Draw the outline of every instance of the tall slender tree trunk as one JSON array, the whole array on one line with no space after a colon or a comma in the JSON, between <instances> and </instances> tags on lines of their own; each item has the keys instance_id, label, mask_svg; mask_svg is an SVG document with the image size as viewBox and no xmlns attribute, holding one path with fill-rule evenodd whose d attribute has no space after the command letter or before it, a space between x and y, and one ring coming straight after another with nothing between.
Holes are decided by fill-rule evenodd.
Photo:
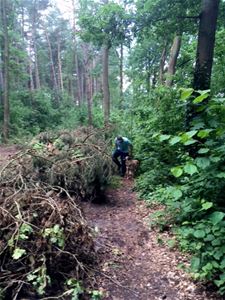
<instances>
[{"instance_id":1,"label":"tall slender tree trunk","mask_svg":"<svg viewBox=\"0 0 225 300\"><path fill-rule=\"evenodd\" d=\"M123 99L124 101L123 96L123 60L124 56L123 49L123 44L121 41L120 50L120 61L119 59L120 63L120 108L124 107L123 106Z\"/></svg>"},{"instance_id":2,"label":"tall slender tree trunk","mask_svg":"<svg viewBox=\"0 0 225 300\"><path fill-rule=\"evenodd\" d=\"M6 0L1 0L1 12L3 28L3 58L3 103L4 107L3 126L3 142L6 144L9 138L9 131L10 115L9 94L9 45L8 24L7 19L8 1Z\"/></svg>"},{"instance_id":3,"label":"tall slender tree trunk","mask_svg":"<svg viewBox=\"0 0 225 300\"><path fill-rule=\"evenodd\" d=\"M173 77L175 73L176 66L177 60L179 53L181 45L181 43L182 35L176 35L174 38L170 53L170 56L168 68L166 82L166 86L171 87L173 82Z\"/></svg>"},{"instance_id":4,"label":"tall slender tree trunk","mask_svg":"<svg viewBox=\"0 0 225 300\"><path fill-rule=\"evenodd\" d=\"M159 83L162 84L164 83L164 71L166 58L167 52L167 42L164 47L163 48L163 49L160 60L159 76Z\"/></svg>"},{"instance_id":5,"label":"tall slender tree trunk","mask_svg":"<svg viewBox=\"0 0 225 300\"><path fill-rule=\"evenodd\" d=\"M33 70L33 65L30 57L27 59L30 61L28 61L29 77L29 85L28 83L31 92L35 91L34 90L34 85Z\"/></svg>"},{"instance_id":6,"label":"tall slender tree trunk","mask_svg":"<svg viewBox=\"0 0 225 300\"><path fill-rule=\"evenodd\" d=\"M49 57L51 69L52 78L53 82L53 84L52 84L55 90L59 89L58 88L57 79L56 75L55 66L53 58L52 48L51 45L48 34L47 30L45 30L46 42L47 40L48 47Z\"/></svg>"},{"instance_id":7,"label":"tall slender tree trunk","mask_svg":"<svg viewBox=\"0 0 225 300\"><path fill-rule=\"evenodd\" d=\"M61 91L65 90L64 89L63 81L62 68L61 53L60 39L58 36L57 43L57 50L58 66L58 86L59 86Z\"/></svg>"},{"instance_id":8,"label":"tall slender tree trunk","mask_svg":"<svg viewBox=\"0 0 225 300\"><path fill-rule=\"evenodd\" d=\"M202 9L200 17L200 21L198 39L197 53L195 70L194 75L193 89L197 90L205 90L210 88L211 74L213 62L213 58L215 39L216 28L218 15L219 7L220 0L202 0Z\"/></svg>"},{"instance_id":9,"label":"tall slender tree trunk","mask_svg":"<svg viewBox=\"0 0 225 300\"><path fill-rule=\"evenodd\" d=\"M109 121L110 113L110 100L109 81L109 74L108 67L109 53L109 49L108 45L104 45L106 46L103 46L103 86L103 99L104 117L104 121L105 125L108 125Z\"/></svg>"},{"instance_id":10,"label":"tall slender tree trunk","mask_svg":"<svg viewBox=\"0 0 225 300\"><path fill-rule=\"evenodd\" d=\"M72 0L73 16L73 30L74 54L75 69L76 73L76 77L77 95L77 100L80 107L82 99L81 93L82 95L81 89L82 91L81 80L81 76L79 70L79 63L77 47L76 32L76 18L75 14L76 10L75 6L75 2L76 1Z\"/></svg>"},{"instance_id":11,"label":"tall slender tree trunk","mask_svg":"<svg viewBox=\"0 0 225 300\"><path fill-rule=\"evenodd\" d=\"M2 69L3 64L2 59L2 55L0 55L0 103L3 103L2 97L1 93L2 95L1 91L5 90L4 89L3 73L3 67ZM2 46L1 47L2 49Z\"/></svg>"},{"instance_id":12,"label":"tall slender tree trunk","mask_svg":"<svg viewBox=\"0 0 225 300\"><path fill-rule=\"evenodd\" d=\"M87 67L86 74L86 82L87 96L87 100L88 116L88 125L91 126L92 126L93 123L92 118L92 79L90 75L89 69Z\"/></svg>"},{"instance_id":13,"label":"tall slender tree trunk","mask_svg":"<svg viewBox=\"0 0 225 300\"><path fill-rule=\"evenodd\" d=\"M35 0L34 3L32 19L32 38L33 44L34 56L35 62L34 60L35 72L35 87L36 89L40 89L41 85L40 84L39 67L38 61L37 44L36 40L37 38L36 30L37 22L37 1Z\"/></svg>"}]
</instances>

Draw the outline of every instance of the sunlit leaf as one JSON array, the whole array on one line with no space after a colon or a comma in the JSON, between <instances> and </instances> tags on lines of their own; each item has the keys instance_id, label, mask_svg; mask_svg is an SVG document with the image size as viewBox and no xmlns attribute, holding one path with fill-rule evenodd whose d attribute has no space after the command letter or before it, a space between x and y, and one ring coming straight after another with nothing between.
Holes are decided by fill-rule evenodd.
<instances>
[{"instance_id":1,"label":"sunlit leaf","mask_svg":"<svg viewBox=\"0 0 225 300\"><path fill-rule=\"evenodd\" d=\"M193 174L198 172L198 170L196 166L196 165L189 163L187 163L184 167L184 171L188 174L193 175Z\"/></svg>"},{"instance_id":2,"label":"sunlit leaf","mask_svg":"<svg viewBox=\"0 0 225 300\"><path fill-rule=\"evenodd\" d=\"M183 169L180 167L175 167L171 169L172 174L176 177L180 177L183 173Z\"/></svg>"},{"instance_id":3,"label":"sunlit leaf","mask_svg":"<svg viewBox=\"0 0 225 300\"><path fill-rule=\"evenodd\" d=\"M173 145L179 142L180 142L181 138L182 137L176 136L172 138L171 138L169 142L171 146L172 145Z\"/></svg>"},{"instance_id":4,"label":"sunlit leaf","mask_svg":"<svg viewBox=\"0 0 225 300\"><path fill-rule=\"evenodd\" d=\"M14 257L12 258L16 260L20 258L25 254L26 254L26 250L25 249L17 248L14 250L12 257Z\"/></svg>"},{"instance_id":5,"label":"sunlit leaf","mask_svg":"<svg viewBox=\"0 0 225 300\"><path fill-rule=\"evenodd\" d=\"M194 90L192 88L188 88L186 89L182 89L181 92L181 98L180 96L181 100L185 100L190 97Z\"/></svg>"},{"instance_id":6,"label":"sunlit leaf","mask_svg":"<svg viewBox=\"0 0 225 300\"><path fill-rule=\"evenodd\" d=\"M205 94L203 94L197 97L193 100L193 103L198 104L196 103L200 103L205 99L209 97L209 94L207 93Z\"/></svg>"}]
</instances>

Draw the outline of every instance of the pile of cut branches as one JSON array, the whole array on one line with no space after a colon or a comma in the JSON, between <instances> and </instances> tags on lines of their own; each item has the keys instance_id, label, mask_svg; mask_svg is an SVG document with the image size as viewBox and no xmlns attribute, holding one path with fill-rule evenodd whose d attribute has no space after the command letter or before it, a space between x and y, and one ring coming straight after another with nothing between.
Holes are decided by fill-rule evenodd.
<instances>
[{"instance_id":1,"label":"pile of cut branches","mask_svg":"<svg viewBox=\"0 0 225 300\"><path fill-rule=\"evenodd\" d=\"M68 299L67 296L82 294L82 289L79 281L87 280L97 260L90 228L87 225L77 204L77 199L83 199L92 200L101 194L111 175L111 161L108 155L108 146L101 133L93 131L88 133L84 128L73 132L63 132L56 134L42 134L31 142L31 146L19 152L8 161L0 171L0 261L1 265L0 282L0 299L19 299L23 296L36 299L49 296L58 296L62 292L62 299Z\"/></svg>"}]
</instances>

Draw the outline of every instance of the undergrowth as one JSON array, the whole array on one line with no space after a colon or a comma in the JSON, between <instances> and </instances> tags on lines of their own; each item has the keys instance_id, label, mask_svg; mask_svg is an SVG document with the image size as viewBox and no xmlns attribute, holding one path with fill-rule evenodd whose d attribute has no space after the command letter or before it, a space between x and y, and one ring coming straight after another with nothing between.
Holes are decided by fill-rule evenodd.
<instances>
[{"instance_id":1,"label":"undergrowth","mask_svg":"<svg viewBox=\"0 0 225 300\"><path fill-rule=\"evenodd\" d=\"M179 243L180 250L188 252L192 257L189 271L195 279L211 281L217 286L219 293L225 294L225 233L225 196L224 192L225 184L225 148L224 144L225 132L225 126L224 122L225 112L224 99L220 97L211 97L207 103L203 100L209 97L209 91L199 91L198 95L191 89L182 90L180 103L172 97L162 98L162 102L172 101L171 105L166 112L161 109L163 115L171 116L162 124L160 114L154 114L156 110L153 105L148 110L145 117L139 120L136 132L136 143L138 142L138 151L141 158L142 155L142 173L137 182L137 187L140 193L149 203L157 201L165 205L165 210L160 212L156 220L162 229L166 226L172 225ZM185 131L183 126L171 127L169 122L174 122L174 114L178 109L182 109L189 101L198 111L189 129ZM166 104L160 104L162 109ZM178 102L178 107L172 106Z\"/></svg>"}]
</instances>

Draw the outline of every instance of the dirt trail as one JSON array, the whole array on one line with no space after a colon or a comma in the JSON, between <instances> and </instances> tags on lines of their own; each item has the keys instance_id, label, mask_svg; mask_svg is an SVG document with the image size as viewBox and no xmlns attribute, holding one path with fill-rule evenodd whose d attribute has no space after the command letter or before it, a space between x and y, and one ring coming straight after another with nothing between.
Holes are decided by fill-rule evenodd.
<instances>
[{"instance_id":1,"label":"dirt trail","mask_svg":"<svg viewBox=\"0 0 225 300\"><path fill-rule=\"evenodd\" d=\"M106 292L105 300L158 300L162 299L173 300L212 300L221 299L211 292L207 292L200 284L196 284L190 279L186 273L178 268L178 264L185 263L185 257L176 250L170 248L163 243L158 243L168 237L159 234L155 231L150 229L146 224L146 216L154 211L147 208L142 201L137 201L137 197L132 188L132 183L123 178L123 186L117 189L108 191L106 204L82 203L84 212L91 227L95 228L96 234L96 247L103 256L102 267L102 272L106 275L100 274L97 279L98 285L103 288Z\"/></svg>"},{"instance_id":2,"label":"dirt trail","mask_svg":"<svg viewBox=\"0 0 225 300\"><path fill-rule=\"evenodd\" d=\"M15 145L8 146L4 146L0 145L0 166L4 165L4 164L10 157L11 156L18 152L19 150L19 146Z\"/></svg>"}]
</instances>

